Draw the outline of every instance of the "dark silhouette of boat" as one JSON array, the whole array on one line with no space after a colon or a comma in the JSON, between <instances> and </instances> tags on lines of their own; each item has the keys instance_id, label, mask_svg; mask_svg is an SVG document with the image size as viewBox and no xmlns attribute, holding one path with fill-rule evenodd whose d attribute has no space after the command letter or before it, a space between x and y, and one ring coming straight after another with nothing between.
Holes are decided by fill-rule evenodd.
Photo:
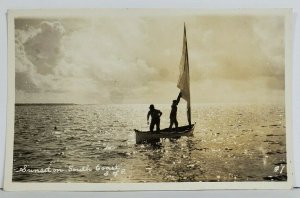
<instances>
[{"instance_id":1,"label":"dark silhouette of boat","mask_svg":"<svg viewBox=\"0 0 300 198\"><path fill-rule=\"evenodd\" d=\"M193 134L194 129L196 122L195 124L191 124L191 109L190 90L190 86L189 65L188 50L186 32L186 28L184 24L183 48L182 51L182 55L179 68L179 72L180 72L178 81L177 86L180 90L181 97L187 102L187 115L188 125L182 126L177 127L176 129L168 128L163 129L155 132L146 131L142 131L135 129L134 129L136 137L136 142L137 144L158 142L163 138L168 138L172 139L175 138L179 138L183 136L192 136Z\"/></svg>"},{"instance_id":2,"label":"dark silhouette of boat","mask_svg":"<svg viewBox=\"0 0 300 198\"><path fill-rule=\"evenodd\" d=\"M176 129L178 130L167 128L163 129L158 132L143 131L135 130L137 129L134 130L136 135L136 144L149 143L153 143L161 141L159 140L164 138L173 139L177 139L183 136L193 136L193 132L194 130L195 124L193 124L191 125L181 126Z\"/></svg>"}]
</instances>

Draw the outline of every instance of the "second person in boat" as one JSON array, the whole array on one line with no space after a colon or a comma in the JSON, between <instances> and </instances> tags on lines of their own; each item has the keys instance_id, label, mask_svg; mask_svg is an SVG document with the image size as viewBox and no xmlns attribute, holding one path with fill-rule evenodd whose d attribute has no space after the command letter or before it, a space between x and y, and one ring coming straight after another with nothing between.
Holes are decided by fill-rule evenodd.
<instances>
[{"instance_id":1,"label":"second person in boat","mask_svg":"<svg viewBox=\"0 0 300 198\"><path fill-rule=\"evenodd\" d=\"M154 127L156 124L156 131L159 132L160 130L160 118L162 114L163 113L159 110L155 109L153 104L151 104L149 108L150 109L147 115L147 124L149 124L149 118L151 115L150 131L151 132L153 132Z\"/></svg>"},{"instance_id":2,"label":"second person in boat","mask_svg":"<svg viewBox=\"0 0 300 198\"><path fill-rule=\"evenodd\" d=\"M175 123L175 129L177 132L178 128L177 113L177 105L179 104L181 96L182 96L182 93L180 92L176 100L173 100L172 107L171 105L170 120L170 124L169 129L172 130L172 127Z\"/></svg>"}]
</instances>

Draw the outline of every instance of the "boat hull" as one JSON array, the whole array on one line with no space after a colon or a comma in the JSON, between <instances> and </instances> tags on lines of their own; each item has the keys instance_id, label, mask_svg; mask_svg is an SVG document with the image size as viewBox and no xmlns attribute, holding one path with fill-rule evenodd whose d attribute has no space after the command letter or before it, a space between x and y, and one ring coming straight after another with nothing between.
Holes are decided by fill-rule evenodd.
<instances>
[{"instance_id":1,"label":"boat hull","mask_svg":"<svg viewBox=\"0 0 300 198\"><path fill-rule=\"evenodd\" d=\"M177 139L183 136L192 136L194 130L195 124L191 124L193 125L189 125L178 127L178 129L176 131L174 128L170 130L171 129L167 128L163 129L158 132L154 131L155 132L145 131L141 131L134 129L136 137L136 144L149 143L159 142L161 138L164 138Z\"/></svg>"}]
</instances>

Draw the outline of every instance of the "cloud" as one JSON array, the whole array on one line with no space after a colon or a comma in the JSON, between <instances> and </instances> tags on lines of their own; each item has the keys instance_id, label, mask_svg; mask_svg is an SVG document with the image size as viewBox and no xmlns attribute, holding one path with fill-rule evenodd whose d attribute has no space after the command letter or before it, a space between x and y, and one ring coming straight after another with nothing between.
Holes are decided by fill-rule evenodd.
<instances>
[{"instance_id":1,"label":"cloud","mask_svg":"<svg viewBox=\"0 0 300 198\"><path fill-rule=\"evenodd\" d=\"M148 65L146 61L140 58L139 52L142 52L143 39L139 29L138 23L134 23L130 26L126 25L122 25L122 21L118 24L111 26L105 19L103 23L89 24L71 33L66 32L65 27L58 21L50 22L44 21L34 28L30 27L26 31L17 29L16 44L16 67L17 77L16 79L17 89L28 92L53 93L64 93L68 95L76 93L79 95L94 96L94 100L86 99L86 101L99 102L110 102L119 103L124 101L124 95L134 94L135 87L140 86L155 74L155 70ZM115 29L113 34L102 29ZM82 97L72 98L80 102ZM134 40L140 40L137 42L131 42ZM22 85L25 81L27 86Z\"/></svg>"},{"instance_id":2,"label":"cloud","mask_svg":"<svg viewBox=\"0 0 300 198\"><path fill-rule=\"evenodd\" d=\"M56 21L52 22L42 21L34 32L38 32L36 34L30 37L23 43L24 47L27 57L36 67L38 73L43 74L47 74L52 72L53 67L55 67L57 62L63 55L61 49L61 45L60 43L64 33L64 29L60 22Z\"/></svg>"},{"instance_id":3,"label":"cloud","mask_svg":"<svg viewBox=\"0 0 300 198\"><path fill-rule=\"evenodd\" d=\"M43 21L35 27L31 26L25 26L25 29L16 29L15 32L16 71L16 89L25 91L30 92L39 92L50 87L49 76L44 76L44 74L51 72L56 63L60 56L60 41L62 36L64 32L62 25L58 22L49 22Z\"/></svg>"},{"instance_id":4,"label":"cloud","mask_svg":"<svg viewBox=\"0 0 300 198\"><path fill-rule=\"evenodd\" d=\"M71 77L75 85L79 84L83 81L90 81L89 86L86 90L99 94L99 101L103 101L105 95L105 101L110 101L114 103L124 103L125 97L134 93L133 89L146 83L156 72L142 57L144 42L143 34L141 32L138 19L131 18L122 20L117 23L113 23L112 19L100 20L95 23L93 20L86 28L82 28L63 38L62 44L65 56L57 65L55 69L55 75L60 76ZM74 87L78 90L78 86Z\"/></svg>"}]
</instances>

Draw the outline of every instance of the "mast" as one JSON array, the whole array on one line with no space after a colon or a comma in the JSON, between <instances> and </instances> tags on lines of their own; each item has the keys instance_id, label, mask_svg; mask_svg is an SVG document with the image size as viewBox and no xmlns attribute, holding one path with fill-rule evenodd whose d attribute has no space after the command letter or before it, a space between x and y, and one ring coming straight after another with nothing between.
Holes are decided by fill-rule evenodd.
<instances>
[{"instance_id":1,"label":"mast","mask_svg":"<svg viewBox=\"0 0 300 198\"><path fill-rule=\"evenodd\" d=\"M188 49L186 33L186 27L184 23L183 47L182 54L182 55L180 63L179 68L180 73L178 81L177 86L180 90L182 94L182 98L187 101L187 119L190 126L191 124L191 113L190 94L190 85L189 66Z\"/></svg>"}]
</instances>

